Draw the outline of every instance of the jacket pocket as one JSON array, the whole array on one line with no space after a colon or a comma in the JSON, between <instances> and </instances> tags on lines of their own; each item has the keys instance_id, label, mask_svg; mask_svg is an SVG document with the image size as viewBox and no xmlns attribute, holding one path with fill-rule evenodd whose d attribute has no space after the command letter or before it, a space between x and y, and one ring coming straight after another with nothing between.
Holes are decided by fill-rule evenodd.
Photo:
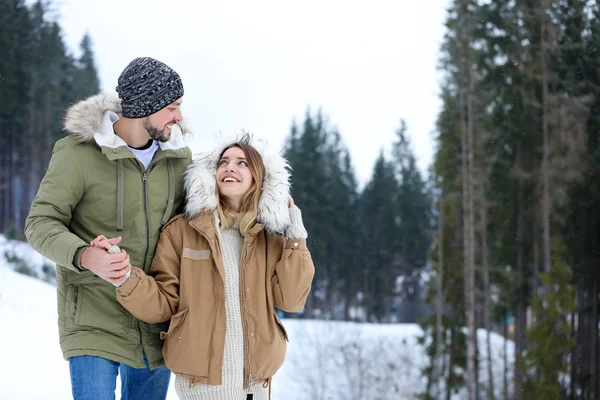
<instances>
[{"instance_id":1,"label":"jacket pocket","mask_svg":"<svg viewBox=\"0 0 600 400\"><path fill-rule=\"evenodd\" d=\"M77 285L98 284L96 283L101 282L101 278L100 278L88 270L84 270L83 272L77 273L69 271L67 273L66 280L68 284Z\"/></svg>"},{"instance_id":2,"label":"jacket pocket","mask_svg":"<svg viewBox=\"0 0 600 400\"><path fill-rule=\"evenodd\" d=\"M76 285L67 284L66 287L64 300L64 308L61 316L64 320L65 325L72 326L75 318L77 306L78 293Z\"/></svg>"},{"instance_id":3,"label":"jacket pocket","mask_svg":"<svg viewBox=\"0 0 600 400\"><path fill-rule=\"evenodd\" d=\"M289 342L289 338L286 330L282 322L279 317L275 311L273 311L274 318L277 325L281 331L284 339L288 342Z\"/></svg>"},{"instance_id":4,"label":"jacket pocket","mask_svg":"<svg viewBox=\"0 0 600 400\"><path fill-rule=\"evenodd\" d=\"M167 332L160 332L160 337L163 341L169 336L173 334L178 328L182 326L186 319L189 311L189 309L186 309L174 315L171 319L168 330Z\"/></svg>"},{"instance_id":5,"label":"jacket pocket","mask_svg":"<svg viewBox=\"0 0 600 400\"><path fill-rule=\"evenodd\" d=\"M75 316L74 321L75 325L91 327L112 333L122 334L126 333L130 325L128 313L115 301L112 287L106 289L100 286L77 285L77 298Z\"/></svg>"}]
</instances>

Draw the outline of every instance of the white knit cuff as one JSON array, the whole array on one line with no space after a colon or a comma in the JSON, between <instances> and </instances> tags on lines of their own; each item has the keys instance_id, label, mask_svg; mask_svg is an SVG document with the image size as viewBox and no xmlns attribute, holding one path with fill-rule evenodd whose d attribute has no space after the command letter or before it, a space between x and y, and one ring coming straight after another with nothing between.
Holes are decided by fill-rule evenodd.
<instances>
[{"instance_id":1,"label":"white knit cuff","mask_svg":"<svg viewBox=\"0 0 600 400\"><path fill-rule=\"evenodd\" d=\"M285 236L288 238L293 238L306 239L308 235L303 223L302 218L301 211L298 207L289 208L290 217L291 221L291 225L286 229Z\"/></svg>"}]
</instances>

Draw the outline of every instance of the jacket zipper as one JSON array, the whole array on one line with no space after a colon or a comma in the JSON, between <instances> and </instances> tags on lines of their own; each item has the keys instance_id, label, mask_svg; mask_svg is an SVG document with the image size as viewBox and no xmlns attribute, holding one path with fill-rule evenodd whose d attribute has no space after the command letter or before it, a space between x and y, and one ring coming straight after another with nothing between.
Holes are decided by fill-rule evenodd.
<instances>
[{"instance_id":1,"label":"jacket zipper","mask_svg":"<svg viewBox=\"0 0 600 400\"><path fill-rule=\"evenodd\" d=\"M245 346L248 372L248 379L249 383L248 388L248 393L254 384L254 383L251 371L250 354L249 345L250 347L250 340L248 324L248 313L245 292L243 287L240 291L242 294L245 316L245 320L243 317L243 322L246 327L246 331L245 340L247 341L247 345ZM243 256L241 260L242 270L244 277L244 286L247 287L246 270L246 266L245 262L247 258L248 254L247 243L244 249L242 251ZM198 230L198 231L204 238L208 240L212 248L212 241L205 232Z\"/></svg>"},{"instance_id":2,"label":"jacket zipper","mask_svg":"<svg viewBox=\"0 0 600 400\"><path fill-rule=\"evenodd\" d=\"M144 255L143 264L144 262L144 269L146 265L146 261L149 249L149 235L150 231L149 226L149 217L147 199L147 176L146 172L150 170L153 166L162 160L153 160L144 171L144 166L139 161L137 165L141 166L143 185L144 207L145 218L146 230L146 247ZM185 159L186 157L175 156L177 157L164 157L164 161L169 158L174 159Z\"/></svg>"},{"instance_id":3,"label":"jacket zipper","mask_svg":"<svg viewBox=\"0 0 600 400\"><path fill-rule=\"evenodd\" d=\"M209 245L213 254L216 254L218 249L217 243L210 237L206 233L206 232L196 228L197 232L209 242ZM209 358L212 359L213 355L213 351L212 346L211 346ZM214 258L213 261L217 262ZM218 314L218 310L217 308L217 312Z\"/></svg>"},{"instance_id":4,"label":"jacket zipper","mask_svg":"<svg viewBox=\"0 0 600 400\"><path fill-rule=\"evenodd\" d=\"M147 176L145 171L142 172L143 188L143 198L145 218L146 232L146 246L144 255L143 264L144 270L146 266L146 260L149 248L149 223L148 218L147 195Z\"/></svg>"},{"instance_id":5,"label":"jacket zipper","mask_svg":"<svg viewBox=\"0 0 600 400\"><path fill-rule=\"evenodd\" d=\"M146 261L149 249L149 235L150 231L149 226L149 217L147 201L147 176L146 172L151 170L150 169L161 160L154 160L149 164L147 169L145 170L142 169L143 191L144 201L144 207L146 230L146 247L144 255L143 264L144 262L144 269L146 265ZM168 158L175 159L184 159L187 157L182 157L176 156L178 157L165 157L164 160L167 160ZM138 165L142 164L138 161ZM143 165L140 166L143 168Z\"/></svg>"},{"instance_id":6,"label":"jacket zipper","mask_svg":"<svg viewBox=\"0 0 600 400\"><path fill-rule=\"evenodd\" d=\"M143 263L143 267L145 268L150 243L149 242L150 239L149 236L150 231L149 226L149 217L147 199L147 172L156 164L162 160L155 160L151 162L145 170L143 164L137 160L132 160L137 164L140 169L142 173L143 189L143 196L144 208L146 231L146 246L144 254ZM167 158L176 159L185 159L186 157L175 156L177 157L164 157L165 161Z\"/></svg>"},{"instance_id":7,"label":"jacket zipper","mask_svg":"<svg viewBox=\"0 0 600 400\"><path fill-rule=\"evenodd\" d=\"M245 256L242 260L242 267L244 278L244 287L241 291L242 293L245 316L246 332L246 337L248 344L246 347L247 354L248 376L249 382L248 389L248 393L250 390L254 384L252 375L251 371L250 352L250 336L248 324L248 314L246 297L245 290L247 286L246 261L248 254L248 250L246 245Z\"/></svg>"},{"instance_id":8,"label":"jacket zipper","mask_svg":"<svg viewBox=\"0 0 600 400\"><path fill-rule=\"evenodd\" d=\"M152 166L157 163L157 161L151 162L146 170L143 170L144 166L138 161L142 174L143 192L143 199L145 219L146 233L146 246L144 254L143 263L144 271L146 266L146 261L149 249L150 242L149 232L150 234L149 221L149 217L147 199L147 176L146 171L149 171ZM137 318L134 318L135 323L135 327L139 334L141 340L142 334L139 321ZM186 157L170 157L173 158L180 158L184 159ZM143 359L143 353L142 356Z\"/></svg>"},{"instance_id":9,"label":"jacket zipper","mask_svg":"<svg viewBox=\"0 0 600 400\"><path fill-rule=\"evenodd\" d=\"M146 232L146 246L144 254L143 263L143 267L145 270L146 260L147 256L149 247L149 223L148 219L147 198L147 176L145 171L142 171L143 191L143 198L145 218ZM139 320L136 318L134 318L135 326L139 334L141 339L142 335ZM143 359L143 353L142 356Z\"/></svg>"}]
</instances>

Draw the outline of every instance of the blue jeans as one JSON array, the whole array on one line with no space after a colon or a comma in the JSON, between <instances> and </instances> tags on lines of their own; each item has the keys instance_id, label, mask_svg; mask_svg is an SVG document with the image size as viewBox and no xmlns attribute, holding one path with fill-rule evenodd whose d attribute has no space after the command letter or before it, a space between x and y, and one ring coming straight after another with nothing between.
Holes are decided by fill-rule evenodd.
<instances>
[{"instance_id":1,"label":"blue jeans","mask_svg":"<svg viewBox=\"0 0 600 400\"><path fill-rule=\"evenodd\" d=\"M76 356L69 359L72 392L74 400L115 400L116 378L119 373L121 377L121 400L162 400L166 399L171 373L167 367L163 367L150 371L147 359L143 356L147 368L137 369L117 362L94 356Z\"/></svg>"}]
</instances>

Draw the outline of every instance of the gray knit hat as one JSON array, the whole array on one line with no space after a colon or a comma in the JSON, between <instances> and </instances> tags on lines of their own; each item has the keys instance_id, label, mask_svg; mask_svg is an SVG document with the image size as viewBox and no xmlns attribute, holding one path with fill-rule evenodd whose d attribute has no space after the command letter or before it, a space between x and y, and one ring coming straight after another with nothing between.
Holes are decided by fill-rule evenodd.
<instances>
[{"instance_id":1,"label":"gray knit hat","mask_svg":"<svg viewBox=\"0 0 600 400\"><path fill-rule=\"evenodd\" d=\"M148 57L135 58L124 70L119 77L116 90L122 102L122 116L129 118L142 118L150 115L162 109L183 96L184 90L180 76L171 68L158 60Z\"/></svg>"}]
</instances>

